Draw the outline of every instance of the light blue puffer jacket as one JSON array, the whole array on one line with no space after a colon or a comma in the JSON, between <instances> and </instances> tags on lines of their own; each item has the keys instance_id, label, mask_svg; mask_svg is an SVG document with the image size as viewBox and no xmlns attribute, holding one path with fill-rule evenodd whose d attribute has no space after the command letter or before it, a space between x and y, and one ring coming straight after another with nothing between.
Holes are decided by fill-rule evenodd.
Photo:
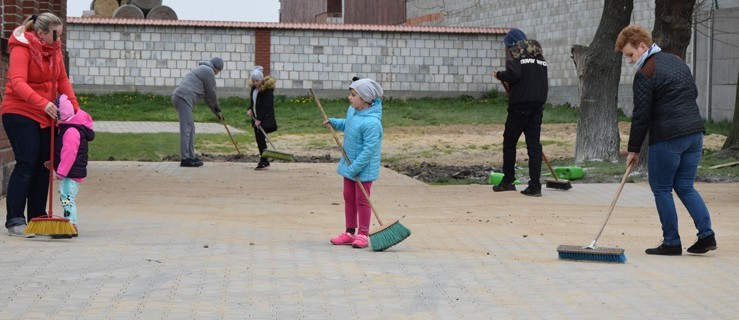
<instances>
[{"instance_id":1,"label":"light blue puffer jacket","mask_svg":"<svg viewBox=\"0 0 739 320\"><path fill-rule=\"evenodd\" d=\"M375 181L379 176L381 153L381 145L383 133L383 127L381 122L382 114L382 101L376 98L373 105L366 109L356 112L355 108L349 106L345 119L330 118L329 122L334 129L344 131L344 138L343 147L352 165L348 165L343 156L340 160L337 171L341 176L354 180L358 175L362 182Z\"/></svg>"}]
</instances>

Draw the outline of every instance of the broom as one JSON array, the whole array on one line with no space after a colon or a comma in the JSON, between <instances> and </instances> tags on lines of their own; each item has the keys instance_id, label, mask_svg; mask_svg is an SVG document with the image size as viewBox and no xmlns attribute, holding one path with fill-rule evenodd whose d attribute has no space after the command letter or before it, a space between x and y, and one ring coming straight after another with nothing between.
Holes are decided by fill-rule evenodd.
<instances>
[{"instance_id":1,"label":"broom","mask_svg":"<svg viewBox=\"0 0 739 320\"><path fill-rule=\"evenodd\" d=\"M271 146L274 150L265 149L260 156L267 158L277 159L286 161L290 162L294 161L293 155L288 153L278 152L275 147L271 140L265 131L261 126L262 125L257 125L257 127L262 133ZM252 116L252 120L256 120Z\"/></svg>"},{"instance_id":2,"label":"broom","mask_svg":"<svg viewBox=\"0 0 739 320\"><path fill-rule=\"evenodd\" d=\"M549 179L546 180L546 187L555 189L568 190L572 188L571 183L567 180L559 180L548 159L545 155L542 150L542 157L549 169L551 173L554 178L554 182Z\"/></svg>"},{"instance_id":3,"label":"broom","mask_svg":"<svg viewBox=\"0 0 739 320\"><path fill-rule=\"evenodd\" d=\"M623 263L627 260L624 254L624 249L618 248L614 248L596 247L596 243L603 231L613 211L619 196L623 188L627 178L633 165L629 164L618 188L602 226L597 234L590 244L586 247L567 245L561 245L557 248L558 254L560 259L583 260L587 260L613 262L619 262Z\"/></svg>"},{"instance_id":4,"label":"broom","mask_svg":"<svg viewBox=\"0 0 739 320\"><path fill-rule=\"evenodd\" d=\"M411 231L404 226L397 220L394 221L388 224L384 224L378 214L358 176L354 179L367 200L370 207L381 228L373 232L369 235L372 251L382 251L399 243L411 235ZM338 137L332 127L329 124L329 128L347 164L350 165L350 161ZM310 93L315 100L318 107L324 118L324 121L329 120L319 100L314 94L313 90L310 88Z\"/></svg>"},{"instance_id":5,"label":"broom","mask_svg":"<svg viewBox=\"0 0 739 320\"><path fill-rule=\"evenodd\" d=\"M220 121L224 126L237 152L238 156L241 156L241 153L226 123L223 119Z\"/></svg>"},{"instance_id":6,"label":"broom","mask_svg":"<svg viewBox=\"0 0 739 320\"><path fill-rule=\"evenodd\" d=\"M52 203L53 199L54 159L55 133L56 129L55 125L56 121L54 118L51 122L51 126L49 172L49 184L48 215L32 218L24 232L27 234L33 234L50 235L54 238L70 238L76 235L77 232L69 219L62 217L57 217L53 216L53 207Z\"/></svg>"}]
</instances>

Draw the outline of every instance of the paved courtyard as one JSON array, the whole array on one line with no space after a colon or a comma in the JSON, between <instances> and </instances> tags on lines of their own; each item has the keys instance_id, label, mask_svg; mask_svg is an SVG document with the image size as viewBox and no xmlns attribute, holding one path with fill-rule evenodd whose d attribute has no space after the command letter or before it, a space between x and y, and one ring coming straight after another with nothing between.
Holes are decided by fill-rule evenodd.
<instances>
[{"instance_id":1,"label":"paved courtyard","mask_svg":"<svg viewBox=\"0 0 739 320\"><path fill-rule=\"evenodd\" d=\"M253 171L253 163L207 163L201 168L180 168L176 162L91 162L90 175L79 193L80 237L67 240L54 240L41 236L31 239L0 236L0 268L5 276L0 283L0 319L597 319L736 319L739 308L739 184L698 184L712 213L719 249L708 254L673 257L647 256L642 250L659 242L661 229L647 185L627 183L599 245L626 249L626 264L558 260L556 248L559 244L587 245L597 231L618 184L577 184L569 191L545 190L542 198L529 198L513 192L493 193L489 186L430 186L384 168L371 196L378 212L385 221L399 220L414 233L408 239L384 252L330 245L328 239L343 230L342 183L332 164L276 163L267 171ZM693 243L696 233L685 210L679 206L681 232L684 248ZM62 211L57 200L55 213Z\"/></svg>"}]
</instances>

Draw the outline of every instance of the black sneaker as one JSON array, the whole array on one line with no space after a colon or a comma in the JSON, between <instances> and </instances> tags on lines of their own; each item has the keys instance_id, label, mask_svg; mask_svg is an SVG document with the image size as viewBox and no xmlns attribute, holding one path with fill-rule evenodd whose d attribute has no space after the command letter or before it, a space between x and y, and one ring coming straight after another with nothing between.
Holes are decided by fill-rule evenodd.
<instances>
[{"instance_id":1,"label":"black sneaker","mask_svg":"<svg viewBox=\"0 0 739 320\"><path fill-rule=\"evenodd\" d=\"M255 169L256 170L262 170L267 168L271 165L270 164L269 162L260 162Z\"/></svg>"},{"instance_id":2,"label":"black sneaker","mask_svg":"<svg viewBox=\"0 0 739 320\"><path fill-rule=\"evenodd\" d=\"M492 187L492 188L494 192L511 191L516 191L516 186L513 184L505 184L501 183L499 184Z\"/></svg>"},{"instance_id":3,"label":"black sneaker","mask_svg":"<svg viewBox=\"0 0 739 320\"><path fill-rule=\"evenodd\" d=\"M689 253L702 254L707 252L713 250L717 249L717 247L714 234L709 236L702 239L699 238L691 247L690 246L687 250Z\"/></svg>"},{"instance_id":4,"label":"black sneaker","mask_svg":"<svg viewBox=\"0 0 739 320\"><path fill-rule=\"evenodd\" d=\"M180 166L183 167L199 167L203 165L203 162L196 159L187 158L182 160L181 161Z\"/></svg>"},{"instance_id":5,"label":"black sneaker","mask_svg":"<svg viewBox=\"0 0 739 320\"><path fill-rule=\"evenodd\" d=\"M681 255L682 253L682 249L681 245L676 245L672 246L663 244L661 244L657 247L653 248L649 248L645 250L646 255L647 254L654 255L661 255L674 256Z\"/></svg>"},{"instance_id":6,"label":"black sneaker","mask_svg":"<svg viewBox=\"0 0 739 320\"><path fill-rule=\"evenodd\" d=\"M521 194L534 197L540 197L542 196L541 191L540 189L534 189L530 187L527 187L526 189L520 192Z\"/></svg>"}]
</instances>

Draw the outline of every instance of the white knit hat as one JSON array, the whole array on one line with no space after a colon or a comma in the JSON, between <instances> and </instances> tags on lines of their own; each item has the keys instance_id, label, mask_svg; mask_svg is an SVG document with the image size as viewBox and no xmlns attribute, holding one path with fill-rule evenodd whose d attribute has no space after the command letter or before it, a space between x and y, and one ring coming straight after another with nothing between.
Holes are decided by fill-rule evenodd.
<instances>
[{"instance_id":1,"label":"white knit hat","mask_svg":"<svg viewBox=\"0 0 739 320\"><path fill-rule=\"evenodd\" d=\"M379 99L383 97L383 90L379 84L373 80L368 78L364 78L355 81L351 83L350 88L355 90L360 97L365 101L371 104L375 99Z\"/></svg>"},{"instance_id":2,"label":"white knit hat","mask_svg":"<svg viewBox=\"0 0 739 320\"><path fill-rule=\"evenodd\" d=\"M263 67L261 66L256 66L252 69L251 74L251 78L253 81L257 81L264 80L263 69Z\"/></svg>"}]
</instances>

